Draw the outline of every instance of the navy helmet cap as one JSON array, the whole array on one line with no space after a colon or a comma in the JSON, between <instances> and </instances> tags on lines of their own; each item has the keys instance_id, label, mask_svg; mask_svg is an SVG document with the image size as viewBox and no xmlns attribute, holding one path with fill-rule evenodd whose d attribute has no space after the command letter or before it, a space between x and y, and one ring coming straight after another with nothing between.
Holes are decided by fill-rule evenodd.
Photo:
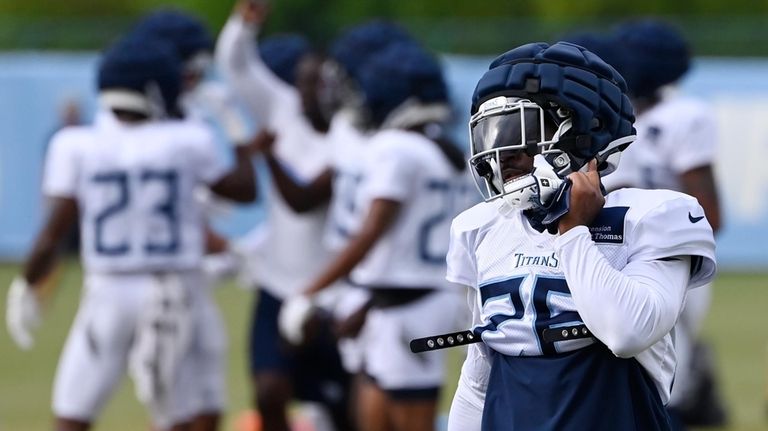
<instances>
[{"instance_id":1,"label":"navy helmet cap","mask_svg":"<svg viewBox=\"0 0 768 431\"><path fill-rule=\"evenodd\" d=\"M406 29L394 22L382 19L375 19L351 27L342 32L342 34L333 41L329 49L330 57L342 66L347 74L353 78L358 80L360 69L371 55L385 48L390 44L396 42L415 42L415 40Z\"/></svg>"},{"instance_id":2,"label":"navy helmet cap","mask_svg":"<svg viewBox=\"0 0 768 431\"><path fill-rule=\"evenodd\" d=\"M258 47L260 56L269 69L283 81L291 85L295 85L296 79L296 67L304 56L312 52L312 48L308 40L304 37L298 34L277 34L261 40Z\"/></svg>"},{"instance_id":3,"label":"navy helmet cap","mask_svg":"<svg viewBox=\"0 0 768 431\"><path fill-rule=\"evenodd\" d=\"M172 44L183 61L187 61L201 52L212 52L214 47L214 39L204 23L197 17L189 13L173 9L160 9L145 16L134 26L133 33L164 39Z\"/></svg>"},{"instance_id":4,"label":"navy helmet cap","mask_svg":"<svg viewBox=\"0 0 768 431\"><path fill-rule=\"evenodd\" d=\"M564 35L560 40L564 42L568 42L580 46L597 55L620 74L628 85L632 78L631 76L632 70L629 65L630 59L627 51L613 34L606 34L595 32L577 32Z\"/></svg>"},{"instance_id":5,"label":"navy helmet cap","mask_svg":"<svg viewBox=\"0 0 768 431\"><path fill-rule=\"evenodd\" d=\"M480 105L487 100L500 96L510 96L529 100L540 106L549 117L560 124L563 120L563 113L571 121L570 128L561 135L554 147L570 155L570 170L578 170L589 160L608 148L610 144L622 138L635 135L633 108L627 96L627 86L621 74L599 57L585 48L568 42L558 42L550 46L545 43L530 43L513 49L497 57L477 84L472 100L471 113L476 113Z\"/></svg>"},{"instance_id":6,"label":"navy helmet cap","mask_svg":"<svg viewBox=\"0 0 768 431\"><path fill-rule=\"evenodd\" d=\"M448 103L449 96L440 61L419 44L408 41L401 41L392 44L379 52L372 55L360 71L360 87L363 93L366 106L369 110L374 124L381 124L391 112L407 101L411 101L422 105Z\"/></svg>"},{"instance_id":7,"label":"navy helmet cap","mask_svg":"<svg viewBox=\"0 0 768 431\"><path fill-rule=\"evenodd\" d=\"M120 40L105 51L100 60L97 78L97 85L100 93L111 91L118 91L144 97L157 104L159 108L163 109L165 115L178 115L178 100L181 90L182 65L175 49L165 41L129 34L129 36Z\"/></svg>"},{"instance_id":8,"label":"navy helmet cap","mask_svg":"<svg viewBox=\"0 0 768 431\"><path fill-rule=\"evenodd\" d=\"M629 66L633 71L627 76L631 94L636 97L650 97L662 87L679 81L689 70L691 66L691 50L689 44L682 34L672 23L656 18L644 18L626 21L616 27L614 33L616 38L629 54Z\"/></svg>"}]
</instances>

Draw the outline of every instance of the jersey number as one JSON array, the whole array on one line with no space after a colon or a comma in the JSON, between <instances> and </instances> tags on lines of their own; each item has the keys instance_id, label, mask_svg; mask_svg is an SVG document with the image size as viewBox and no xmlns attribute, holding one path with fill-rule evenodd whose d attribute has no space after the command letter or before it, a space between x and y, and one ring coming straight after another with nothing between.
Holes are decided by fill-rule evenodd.
<instances>
[{"instance_id":1,"label":"jersey number","mask_svg":"<svg viewBox=\"0 0 768 431\"><path fill-rule=\"evenodd\" d=\"M170 170L144 170L139 173L138 178L140 186L144 187L156 184L164 188L166 196L152 206L153 213L165 220L168 230L168 239L164 241L159 241L149 238L143 246L144 251L149 254L172 254L178 251L180 234L178 220L177 203L178 197L178 175L176 171ZM106 244L103 237L105 223L112 217L126 210L131 200L131 195L129 185L129 174L124 171L112 171L95 175L91 180L95 183L107 187L114 187L117 191L115 200L94 217L95 227L95 250L98 254L116 256L125 254L130 251L130 245L127 240L117 244Z\"/></svg>"},{"instance_id":2,"label":"jersey number","mask_svg":"<svg viewBox=\"0 0 768 431\"><path fill-rule=\"evenodd\" d=\"M450 222L454 216L472 204L469 198L469 188L463 183L440 181L432 181L426 185L430 193L439 197L441 203L435 206L434 212L423 222L419 230L419 256L423 262L431 264L445 264L447 252L447 241L443 241L448 235ZM436 246L435 239L443 246Z\"/></svg>"},{"instance_id":3,"label":"jersey number","mask_svg":"<svg viewBox=\"0 0 768 431\"><path fill-rule=\"evenodd\" d=\"M358 174L348 173L340 171L336 173L337 177L333 184L335 197L333 207L330 215L333 228L340 237L346 239L350 238L354 233L354 222L356 213L358 210L355 201L358 189L363 180L362 175Z\"/></svg>"},{"instance_id":4,"label":"jersey number","mask_svg":"<svg viewBox=\"0 0 768 431\"><path fill-rule=\"evenodd\" d=\"M572 323L581 323L581 318L577 312L569 311L555 314L549 305L549 298L553 295L570 296L570 292L565 279L559 278L537 276L534 282L532 297L532 304L534 311L534 331L543 354L552 354L557 353L553 343L546 343L543 338L543 330L558 325ZM497 314L490 317L491 323L475 330L481 333L487 330L494 331L502 323L508 320L519 320L523 318L525 311L520 292L521 285L527 276L520 276L482 286L480 287L482 305L489 299L497 299L508 295L515 310L515 314Z\"/></svg>"}]
</instances>

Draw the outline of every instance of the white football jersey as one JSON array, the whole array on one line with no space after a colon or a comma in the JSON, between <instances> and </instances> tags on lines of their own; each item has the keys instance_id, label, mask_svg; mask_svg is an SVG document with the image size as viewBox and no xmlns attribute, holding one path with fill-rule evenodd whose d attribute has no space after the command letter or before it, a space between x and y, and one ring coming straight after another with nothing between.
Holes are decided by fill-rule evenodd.
<instances>
[{"instance_id":1,"label":"white football jersey","mask_svg":"<svg viewBox=\"0 0 768 431\"><path fill-rule=\"evenodd\" d=\"M663 100L649 110L639 115L636 122L637 138L622 154L618 168L615 172L603 178L603 183L607 190L612 190L622 187L631 187L647 189L667 189L681 191L680 175L694 168L712 164L716 150L718 133L715 117L710 107L702 102L680 96L673 96Z\"/></svg>"},{"instance_id":2,"label":"white football jersey","mask_svg":"<svg viewBox=\"0 0 768 431\"><path fill-rule=\"evenodd\" d=\"M562 263L555 246L559 236L535 231L520 210L504 216L500 212L501 200L479 204L456 217L452 224L447 279L477 289L476 301L481 314L482 324L476 327L488 347L509 356L541 356L576 350L595 343L593 337L550 342L545 341L544 331L561 326L583 325L590 318L581 316L572 298ZM620 271L631 262L651 261L678 256L696 256L688 288L698 287L712 279L715 270L713 233L695 199L677 192L657 190L622 189L607 195L604 208L589 228L593 241L610 266ZM663 399L668 399L675 363L670 333L635 357L655 381ZM588 300L596 305L606 299L598 296Z\"/></svg>"},{"instance_id":3,"label":"white football jersey","mask_svg":"<svg viewBox=\"0 0 768 431\"><path fill-rule=\"evenodd\" d=\"M469 196L475 196L466 176L456 170L436 144L420 134L401 130L384 130L371 137L365 148L365 171L356 200L359 215L365 217L372 201L379 199L393 200L401 204L401 211L395 223L388 229L351 274L351 279L354 283L369 286L439 288L444 287L445 259L448 248L450 221L461 209Z\"/></svg>"},{"instance_id":4,"label":"white football jersey","mask_svg":"<svg viewBox=\"0 0 768 431\"><path fill-rule=\"evenodd\" d=\"M367 149L367 141L369 137L354 126L347 112L342 111L334 116L329 128L328 139L331 145L330 165L333 171L333 189L324 236L326 246L335 251L341 250L358 230L364 216L359 205L358 197L365 170L365 163L364 159Z\"/></svg>"},{"instance_id":5,"label":"white football jersey","mask_svg":"<svg viewBox=\"0 0 768 431\"><path fill-rule=\"evenodd\" d=\"M86 270L100 272L132 272L193 269L199 266L203 252L203 230L201 210L192 193L196 187L212 184L226 173L225 167L217 153L210 131L201 124L188 121L171 121L129 125L118 122L110 112L99 112L93 126L65 128L53 137L46 162L43 190L47 196L76 198L80 213L82 257Z\"/></svg>"},{"instance_id":6,"label":"white football jersey","mask_svg":"<svg viewBox=\"0 0 768 431\"><path fill-rule=\"evenodd\" d=\"M249 267L251 278L273 294L280 298L284 298L305 288L308 281L322 270L330 258L330 254L323 241L323 230L326 224L327 205L323 205L307 212L299 213L293 211L283 198L273 181L269 181L266 203L266 219L260 229L260 242L255 249L252 263ZM328 168L328 155L330 148L325 135L314 130L311 125L300 111L295 111L291 118L285 112L275 117L284 119L284 123L275 124L273 129L277 134L275 145L275 152L279 161L288 173L300 183L309 183Z\"/></svg>"},{"instance_id":7,"label":"white football jersey","mask_svg":"<svg viewBox=\"0 0 768 431\"><path fill-rule=\"evenodd\" d=\"M299 182L310 182L329 167L330 148L327 136L315 130L304 114L300 96L297 90L277 77L266 65L258 54L257 39L258 28L243 21L239 14L234 14L228 20L218 39L216 50L216 59L219 69L236 92L245 106L262 127L276 134L274 149L276 157L292 177ZM323 269L331 256L323 241L323 230L326 224L326 206L300 214L293 211L284 200L273 182L269 181L266 202L266 221L247 237L256 239L255 243L245 244L245 248L255 251L248 269L250 280L279 298L284 298L305 288L307 283Z\"/></svg>"}]
</instances>

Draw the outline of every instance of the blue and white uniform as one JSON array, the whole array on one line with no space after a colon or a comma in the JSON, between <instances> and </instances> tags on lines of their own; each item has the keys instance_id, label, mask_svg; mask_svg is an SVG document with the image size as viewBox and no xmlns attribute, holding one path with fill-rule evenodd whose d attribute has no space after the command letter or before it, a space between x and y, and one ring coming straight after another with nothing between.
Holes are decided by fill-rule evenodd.
<instances>
[{"instance_id":1,"label":"blue and white uniform","mask_svg":"<svg viewBox=\"0 0 768 431\"><path fill-rule=\"evenodd\" d=\"M590 227L580 226L560 236L535 231L522 211L508 210L500 200L480 204L459 215L452 224L447 279L474 289L476 329L485 344L471 349L457 393L463 413L449 429L458 429L458 420L464 419L465 429L479 429L480 422L471 420L471 409L483 408L482 430L561 430L668 429L663 407L669 400L675 368L672 328L677 321L687 290L706 284L715 274L713 234L700 206L691 198L676 192L626 189L607 194L605 206ZM569 331L560 341L551 341L550 335ZM569 339L576 328L580 336L586 328L588 337Z\"/></svg>"},{"instance_id":2,"label":"blue and white uniform","mask_svg":"<svg viewBox=\"0 0 768 431\"><path fill-rule=\"evenodd\" d=\"M93 126L65 128L53 137L46 163L43 189L45 196L77 199L80 216L82 259L85 273L84 290L80 307L60 360L54 387L54 409L56 416L89 421L97 415L124 373L129 355L134 346L138 328L157 296L160 276L176 278L182 287L180 295L190 307L181 314L194 315L198 304L199 270L204 250L203 215L193 190L215 183L226 173L225 165L218 155L211 133L202 125L187 121L169 121L130 125L118 122L110 111L100 111ZM152 411L156 424L161 427L188 419L195 409L186 395L188 378L174 379L168 410ZM185 359L185 346L179 345L179 376L183 376L188 363Z\"/></svg>"},{"instance_id":3,"label":"blue and white uniform","mask_svg":"<svg viewBox=\"0 0 768 431\"><path fill-rule=\"evenodd\" d=\"M265 220L244 238L238 241L240 248L250 253L245 278L250 284L260 289L258 301L255 306L250 335L250 369L252 374L266 372L288 374L293 380L296 399L320 402L333 411L346 413L349 377L344 371L335 341L328 333L298 352L286 348L278 330L278 316L285 300L301 293L328 263L332 255L323 238L329 206L323 205L305 212L297 213L285 201L274 182L267 181ZM229 18L218 39L216 53L217 65L228 83L232 85L260 126L276 134L274 153L281 166L299 183L309 183L330 168L331 145L327 134L317 131L304 113L300 95L296 88L283 81L269 69L260 56L257 47L258 28L243 21L239 15L235 14Z\"/></svg>"},{"instance_id":4,"label":"blue and white uniform","mask_svg":"<svg viewBox=\"0 0 768 431\"><path fill-rule=\"evenodd\" d=\"M400 212L397 219L350 274L350 281L371 291L375 299L379 288L394 291L423 290L431 292L403 305L372 308L358 339L362 350L362 370L374 379L379 387L394 396L435 396L444 379L444 353L437 352L415 355L409 351L409 341L414 338L455 330L460 323L457 317L462 314L463 303L461 293L444 280L447 243L450 221L466 202L463 198L474 195L464 176L458 173L435 143L418 133L388 128L375 133L366 144L363 162L363 175L354 202L361 221L367 214L372 202L378 198L400 203ZM437 319L425 319L424 316L442 316Z\"/></svg>"},{"instance_id":5,"label":"blue and white uniform","mask_svg":"<svg viewBox=\"0 0 768 431\"><path fill-rule=\"evenodd\" d=\"M258 28L245 23L239 15L235 14L229 18L217 41L216 62L219 69L261 127L276 133L274 148L275 156L298 182L310 182L329 167L330 147L326 135L315 130L304 114L300 97L296 89L278 78L259 57L256 43ZM257 227L261 233L248 236L258 239L255 244L243 244L246 249L253 250L252 262L248 267L250 281L281 301L299 292L329 261L330 255L322 239L328 207L324 206L304 213L297 213L290 208L273 183L269 182L266 198L266 215L264 224Z\"/></svg>"}]
</instances>

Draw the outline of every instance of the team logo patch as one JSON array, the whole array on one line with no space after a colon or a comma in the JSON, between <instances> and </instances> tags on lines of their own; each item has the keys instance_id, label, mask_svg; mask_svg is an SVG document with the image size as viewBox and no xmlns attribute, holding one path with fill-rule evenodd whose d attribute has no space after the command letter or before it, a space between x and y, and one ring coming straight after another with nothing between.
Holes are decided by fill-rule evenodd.
<instances>
[{"instance_id":1,"label":"team logo patch","mask_svg":"<svg viewBox=\"0 0 768 431\"><path fill-rule=\"evenodd\" d=\"M589 227L592 238L595 243L601 243L622 244L624 241L624 232L625 218L629 207L609 207L601 209L601 211Z\"/></svg>"}]
</instances>

